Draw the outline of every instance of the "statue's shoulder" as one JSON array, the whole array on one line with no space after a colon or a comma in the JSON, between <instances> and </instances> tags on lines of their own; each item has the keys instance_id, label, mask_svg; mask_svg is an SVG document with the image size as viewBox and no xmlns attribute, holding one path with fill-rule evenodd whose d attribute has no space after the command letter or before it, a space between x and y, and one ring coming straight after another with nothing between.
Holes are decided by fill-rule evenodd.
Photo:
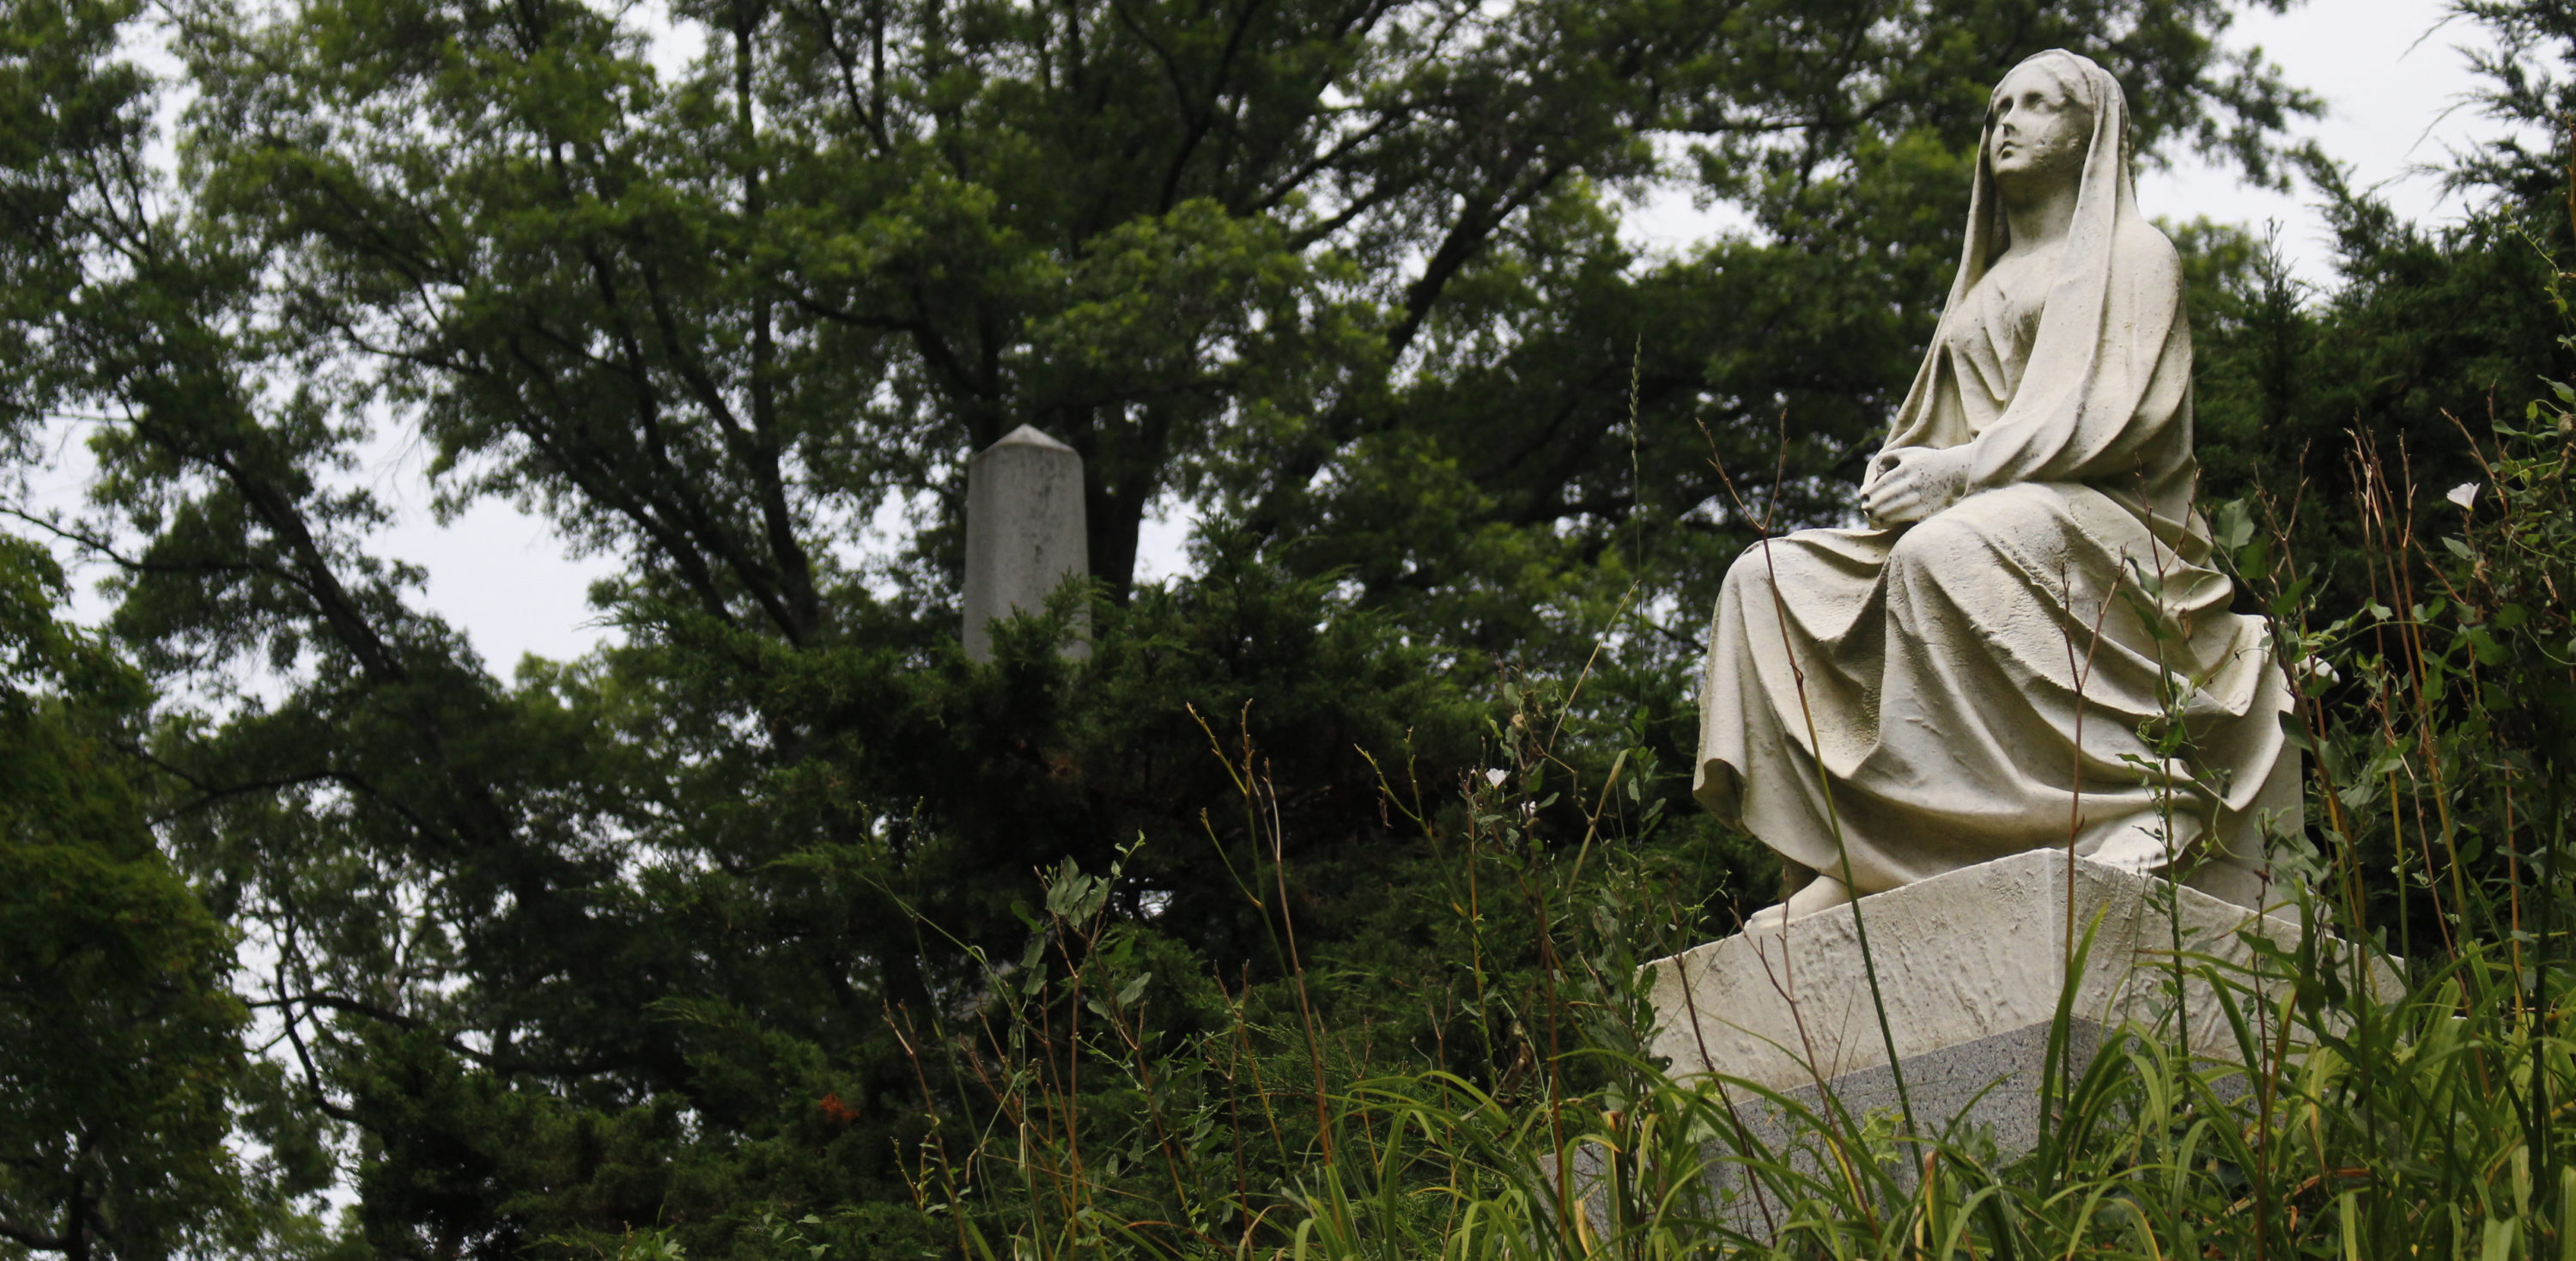
<instances>
[{"instance_id":1,"label":"statue's shoulder","mask_svg":"<svg viewBox=\"0 0 2576 1261\"><path fill-rule=\"evenodd\" d=\"M2183 282L2183 269L2179 251L2165 234L2151 222L2140 219L2124 224L2114 244L2121 256L2122 269L2142 283L2180 286Z\"/></svg>"}]
</instances>

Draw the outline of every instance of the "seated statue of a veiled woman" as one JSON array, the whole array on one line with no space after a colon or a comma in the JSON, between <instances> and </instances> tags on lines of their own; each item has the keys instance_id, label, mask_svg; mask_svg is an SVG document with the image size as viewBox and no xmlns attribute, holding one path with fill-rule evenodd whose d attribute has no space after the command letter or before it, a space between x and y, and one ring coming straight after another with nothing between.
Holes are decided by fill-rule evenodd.
<instances>
[{"instance_id":1,"label":"seated statue of a veiled woman","mask_svg":"<svg viewBox=\"0 0 2576 1261\"><path fill-rule=\"evenodd\" d=\"M2020 851L2053 846L2135 870L2161 870L2242 904L2261 898L2266 831L2299 827L2299 760L2280 723L2292 696L2259 619L2230 613L2231 582L2213 566L2211 535L2195 507L2190 336L2177 251L2139 212L2131 179L2127 103L2117 82L2089 58L2054 50L2020 63L1993 93L1977 163L1964 256L1927 356L1860 493L1869 529L1812 529L1756 543L1730 567L1715 613L1703 685L1697 798L1815 877L1756 926Z\"/></svg>"}]
</instances>

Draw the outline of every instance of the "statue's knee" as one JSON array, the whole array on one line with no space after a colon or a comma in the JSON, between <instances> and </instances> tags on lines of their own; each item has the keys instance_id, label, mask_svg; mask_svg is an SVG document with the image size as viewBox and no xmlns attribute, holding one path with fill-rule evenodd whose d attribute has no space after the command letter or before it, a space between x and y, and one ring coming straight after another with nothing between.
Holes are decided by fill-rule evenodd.
<instances>
[{"instance_id":1,"label":"statue's knee","mask_svg":"<svg viewBox=\"0 0 2576 1261\"><path fill-rule=\"evenodd\" d=\"M1936 572L1954 563L1965 554L1983 546L1982 532L1948 511L1914 524L1905 531L1890 549L1888 563L1891 569L1901 572Z\"/></svg>"}]
</instances>

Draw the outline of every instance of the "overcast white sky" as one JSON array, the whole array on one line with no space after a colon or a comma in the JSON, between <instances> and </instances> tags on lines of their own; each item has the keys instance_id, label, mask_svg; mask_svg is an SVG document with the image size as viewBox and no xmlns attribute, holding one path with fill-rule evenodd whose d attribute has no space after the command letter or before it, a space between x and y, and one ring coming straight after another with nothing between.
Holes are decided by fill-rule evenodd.
<instances>
[{"instance_id":1,"label":"overcast white sky","mask_svg":"<svg viewBox=\"0 0 2576 1261\"><path fill-rule=\"evenodd\" d=\"M2319 140L2329 154L2353 167L2356 187L2379 187L2401 214L2421 220L2445 219L2453 208L2441 200L2437 180L2413 169L2443 162L2449 147L2490 132L2465 96L2478 85L2459 46L2486 43L2474 26L2446 19L2449 0L2307 0L2284 15L2241 14L2225 40L2233 47L2258 49L2294 83L2324 97L2328 115L2296 130ZM2329 280L2333 261L2323 221L2308 205L2304 191L2285 194L2247 187L2232 172L2192 162L2167 171L2141 172L2138 195L2149 216L2182 220L2202 217L2257 226L2277 220L2283 247L2305 279ZM1637 238L1665 248L1685 246L1723 220L1693 211L1684 196L1655 199L1632 214L1630 225Z\"/></svg>"},{"instance_id":2,"label":"overcast white sky","mask_svg":"<svg viewBox=\"0 0 2576 1261\"><path fill-rule=\"evenodd\" d=\"M2477 34L2460 24L2442 28L2446 0L2311 0L2286 15L2241 17L2229 42L2260 48L2296 82L2322 94L2331 112L2310 130L2334 156L2353 165L2359 185L2379 185L2400 212L2425 221L2452 217L2431 177L2410 171L2482 132L2473 106L2452 110L2475 85L2457 45ZM470 634L491 669L506 676L524 652L566 659L589 650L605 633L584 601L588 584L610 568L604 561L569 557L544 522L488 501L444 528L429 519L425 452L404 443L382 443L366 474L379 493L403 512L403 520L382 542L381 550L427 569L427 603ZM2322 221L2301 197L2246 189L2227 173L2196 166L2141 177L2139 198L2151 216L2281 224L2282 244L2304 276L2321 282L2332 274ZM1660 198L1631 215L1631 229L1640 240L1666 247L1684 245L1713 221L1692 211L1685 198ZM1186 526L1149 527L1141 561L1146 574L1170 574L1182 568ZM43 497L61 503L72 489L56 480L57 491ZM95 599L83 599L81 613L100 612Z\"/></svg>"},{"instance_id":3,"label":"overcast white sky","mask_svg":"<svg viewBox=\"0 0 2576 1261\"><path fill-rule=\"evenodd\" d=\"M2496 131L2467 97L2479 88L2461 47L2489 43L2472 23L2447 19L2448 0L2311 0L2284 16L2260 14L2240 18L2231 43L2258 48L2296 83L2323 96L2328 116L2308 128L2330 155L2353 166L2356 187L2378 187L2401 215L2427 222L2456 217L2457 205L2442 198L2438 179L2417 168L2444 163L2450 151ZM2306 278L2319 282L2332 276L2331 249L2322 220L2299 194L2276 194L2246 187L2228 173L2198 167L2142 176L2138 195L2147 214L2183 220L2199 216L2258 225L2270 219L2281 224L2283 248Z\"/></svg>"}]
</instances>

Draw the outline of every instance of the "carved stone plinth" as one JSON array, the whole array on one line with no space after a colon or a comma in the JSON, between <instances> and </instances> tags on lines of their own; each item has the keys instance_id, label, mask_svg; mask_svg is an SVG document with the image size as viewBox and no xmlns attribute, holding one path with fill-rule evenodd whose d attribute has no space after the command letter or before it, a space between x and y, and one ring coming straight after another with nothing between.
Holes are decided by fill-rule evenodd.
<instances>
[{"instance_id":1,"label":"carved stone plinth","mask_svg":"<svg viewBox=\"0 0 2576 1261\"><path fill-rule=\"evenodd\" d=\"M2202 962L2251 965L2245 933L2293 950L2302 937L2296 919L2262 915L2194 889L2055 851L2034 851L1954 871L1792 921L1782 928L1731 937L1652 963L1651 997L1659 1022L1652 1047L1677 1078L1713 1072L1787 1092L1886 1066L1890 1042L1900 1063L2051 1024L2067 987L2069 903L2076 944L2093 935L2068 1015L2097 1028L2169 1019L2177 986L2173 966L2178 946L2185 960L2179 987L2192 1052L2226 1058L2236 1045ZM1865 925L1886 1017L1883 1035L1859 945ZM1918 1109L1918 1125L1938 1125Z\"/></svg>"},{"instance_id":2,"label":"carved stone plinth","mask_svg":"<svg viewBox=\"0 0 2576 1261\"><path fill-rule=\"evenodd\" d=\"M1798 1114L1896 1117L1901 1106L1886 1048L1892 1040L1920 1136L1966 1138L1960 1127L1981 1132L2003 1153L2027 1151L2041 1136L2042 1077L2060 1003L2067 994L2069 899L2077 943L2093 935L2068 1003L2065 1054L2078 1075L2125 1022L2138 1022L2145 1037L2169 1037L2178 992L2192 1054L2234 1061L2239 1048L2205 967L2214 959L2248 1021L2273 1022L2283 980L2256 985L2247 935L2294 950L2303 938L2297 919L2255 912L2190 887L2055 851L2034 851L1958 870L1792 921L1782 928L1724 939L1648 965L1658 1027L1650 1047L1681 1081L1715 1074L1775 1091L1791 1108L1739 1086L1729 1089L1728 1112L1745 1129L1741 1141L1814 1174L1824 1169L1826 1146ZM1748 1183L1731 1134L1707 1146L1702 1157L1722 1215L1746 1231L1759 1232L1777 1209ZM1575 1187L1596 1236L1611 1231L1600 1150L1588 1144L1570 1154ZM1865 924L1888 1023L1883 1036L1858 945ZM2373 960L2368 984L2382 995L2395 993L2395 973ZM2349 945L2327 941L2323 966L2350 969ZM1912 1185L1913 1160L1898 1158L1889 1167L1901 1185ZM1899 1156L1924 1149L1898 1139ZM2185 971L2174 977L2178 943Z\"/></svg>"}]
</instances>

